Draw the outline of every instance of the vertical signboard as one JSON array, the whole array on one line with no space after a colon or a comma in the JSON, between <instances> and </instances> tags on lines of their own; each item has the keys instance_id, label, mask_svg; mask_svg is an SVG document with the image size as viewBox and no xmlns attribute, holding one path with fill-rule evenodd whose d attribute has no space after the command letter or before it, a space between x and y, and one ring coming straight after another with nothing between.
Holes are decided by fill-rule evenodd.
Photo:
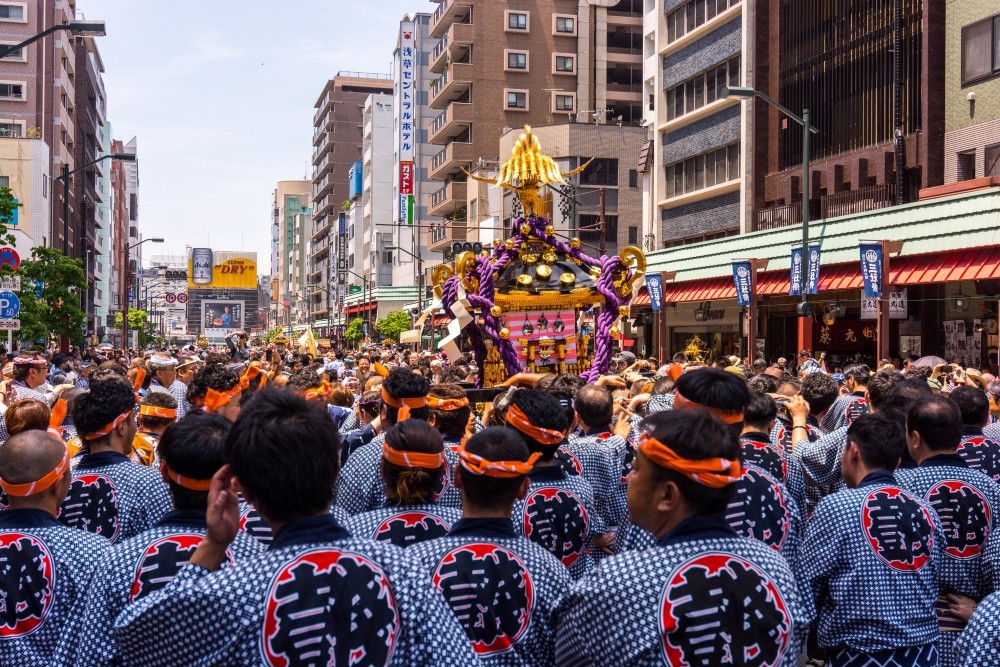
<instances>
[{"instance_id":1,"label":"vertical signboard","mask_svg":"<svg viewBox=\"0 0 1000 667\"><path fill-rule=\"evenodd\" d=\"M750 261L741 261L739 262L733 262L732 267L737 301L740 306L751 306L751 279L752 269Z\"/></svg>"},{"instance_id":2,"label":"vertical signboard","mask_svg":"<svg viewBox=\"0 0 1000 667\"><path fill-rule=\"evenodd\" d=\"M882 297L883 287L881 278L882 274L883 251L882 244L878 242L861 242L860 247L860 260L864 291L864 296L868 298L878 298Z\"/></svg>"},{"instance_id":3,"label":"vertical signboard","mask_svg":"<svg viewBox=\"0 0 1000 667\"><path fill-rule=\"evenodd\" d=\"M400 27L399 58L397 71L398 81L398 125L399 197L398 224L412 225L415 169L413 163L415 151L416 127L415 109L416 105L416 76L419 63L415 47L416 42L415 35L416 25L412 22L401 22Z\"/></svg>"}]
</instances>

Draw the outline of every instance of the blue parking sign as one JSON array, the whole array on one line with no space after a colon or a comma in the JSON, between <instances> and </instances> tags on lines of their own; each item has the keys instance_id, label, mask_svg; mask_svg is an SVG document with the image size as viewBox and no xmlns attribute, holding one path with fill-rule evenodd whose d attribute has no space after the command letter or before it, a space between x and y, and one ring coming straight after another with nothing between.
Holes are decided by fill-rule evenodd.
<instances>
[{"instance_id":1,"label":"blue parking sign","mask_svg":"<svg viewBox=\"0 0 1000 667\"><path fill-rule=\"evenodd\" d=\"M19 299L15 293L8 291L0 291L0 319L11 319L18 316L20 309L20 303Z\"/></svg>"}]
</instances>

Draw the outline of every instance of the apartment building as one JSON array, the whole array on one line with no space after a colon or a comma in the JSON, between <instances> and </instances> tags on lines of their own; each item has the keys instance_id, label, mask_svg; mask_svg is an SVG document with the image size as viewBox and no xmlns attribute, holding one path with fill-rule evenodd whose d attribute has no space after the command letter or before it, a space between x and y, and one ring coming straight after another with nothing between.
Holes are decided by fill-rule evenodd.
<instances>
[{"instance_id":1,"label":"apartment building","mask_svg":"<svg viewBox=\"0 0 1000 667\"><path fill-rule=\"evenodd\" d=\"M272 269L277 280L279 309L277 314L279 325L297 322L301 315L308 312L309 292L307 279L310 267L310 239L312 235L312 218L311 214L312 182L304 180L290 180L277 182L272 197L272 236L277 246L272 254L278 261Z\"/></svg>"},{"instance_id":2,"label":"apartment building","mask_svg":"<svg viewBox=\"0 0 1000 667\"><path fill-rule=\"evenodd\" d=\"M465 241L479 235L467 225L467 182L460 168L489 168L505 158L499 150L500 137L509 130L529 124L587 123L637 125L642 118L642 43L643 25L642 0L590 3L573 0L522 0L504 3L480 3L469 0L440 0L430 21L429 36L438 40L431 54L429 69L438 77L430 82L428 105L438 113L428 127L428 141L441 148L427 161L428 178L441 184L428 198L428 214L442 220L427 231L427 247L433 251L447 250L454 241ZM568 154L584 155L572 148Z\"/></svg>"},{"instance_id":3,"label":"apartment building","mask_svg":"<svg viewBox=\"0 0 1000 667\"><path fill-rule=\"evenodd\" d=\"M944 182L949 183L988 176L1000 176L1000 7L974 0L954 0L947 4L945 59L945 95Z\"/></svg>"},{"instance_id":4,"label":"apartment building","mask_svg":"<svg viewBox=\"0 0 1000 667\"><path fill-rule=\"evenodd\" d=\"M797 113L808 107L817 133L811 137L809 210L813 220L858 213L916 199L920 189L944 182L945 85L945 16L954 4L923 0L875 0L860 4L837 0L791 3L781 0L765 0L747 9L746 82ZM751 231L766 230L802 222L802 127L760 99L745 103L747 118L746 151L747 173L744 229ZM893 18L898 7L898 24ZM983 17L990 13L984 6Z\"/></svg>"},{"instance_id":5,"label":"apartment building","mask_svg":"<svg viewBox=\"0 0 1000 667\"><path fill-rule=\"evenodd\" d=\"M129 199L127 193L127 184L129 176L125 168L133 164L119 161L112 161L110 168L110 187L111 191L110 206L111 247L110 252L111 257L108 292L108 305L105 324L105 333L110 341L120 344L121 340L120 330L115 329L115 315L125 311L127 301L128 281L128 273L125 269L126 265L126 246L130 243L129 232L130 226ZM111 139L111 152L124 152L124 143L116 139Z\"/></svg>"},{"instance_id":6,"label":"apartment building","mask_svg":"<svg viewBox=\"0 0 1000 667\"><path fill-rule=\"evenodd\" d=\"M75 157L75 147L77 61L74 38L67 32L59 31L15 52L0 60L0 143L19 139L42 140L48 149L48 156L36 148L31 151L43 163L30 167L35 179L45 178L41 201L33 202L36 211L47 205L50 211L48 230L33 229L30 244L37 245L45 241L61 249L63 240L62 199L67 194L59 190L54 203L52 198L53 177L64 163L73 166ZM55 25L75 19L76 4L74 0L61 2L0 2L0 43L16 44ZM15 149L8 145L0 148L0 155ZM71 215L75 203L70 195Z\"/></svg>"},{"instance_id":7,"label":"apartment building","mask_svg":"<svg viewBox=\"0 0 1000 667\"><path fill-rule=\"evenodd\" d=\"M327 285L331 274L330 256L331 246L336 244L338 218L343 202L348 199L348 170L362 158L362 112L367 95L383 92L391 95L392 83L390 75L341 71L326 83L315 105L316 111L314 116L312 202L313 215L312 242L308 280L312 285ZM330 290L316 289L310 295L310 309L315 317L324 318L330 314Z\"/></svg>"},{"instance_id":8,"label":"apartment building","mask_svg":"<svg viewBox=\"0 0 1000 667\"><path fill-rule=\"evenodd\" d=\"M91 266L94 277L93 288L93 335L99 341L103 341L106 334L108 316L115 308L111 279L112 267L116 260L114 253L113 232L112 201L113 193L111 181L112 164L108 164L99 177L97 185L100 201L95 212L95 220L97 221L96 238ZM98 137L101 153L108 154L111 150L113 133L111 124L107 121L105 109L99 109L99 116L102 121Z\"/></svg>"},{"instance_id":9,"label":"apartment building","mask_svg":"<svg viewBox=\"0 0 1000 667\"><path fill-rule=\"evenodd\" d=\"M393 149L393 95L370 95L365 103L363 115L364 134L360 192L362 237L363 244L361 256L362 268L358 273L369 276L372 286L394 285L392 253L385 248L394 244L391 222L395 210L393 192L394 177L398 178Z\"/></svg>"}]
</instances>

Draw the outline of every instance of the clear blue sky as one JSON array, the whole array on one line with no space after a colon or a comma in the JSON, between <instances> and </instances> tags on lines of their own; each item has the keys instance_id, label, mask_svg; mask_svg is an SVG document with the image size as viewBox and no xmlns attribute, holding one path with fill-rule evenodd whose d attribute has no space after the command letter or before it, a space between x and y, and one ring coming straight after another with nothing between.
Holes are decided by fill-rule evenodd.
<instances>
[{"instance_id":1,"label":"clear blue sky","mask_svg":"<svg viewBox=\"0 0 1000 667\"><path fill-rule=\"evenodd\" d=\"M437 5L429 0L288 0L281 2L254 0L78 0L77 9L89 19L105 19L108 36L97 38L105 67L109 119L116 137L125 141L138 136L140 189L140 230L144 236L164 236L165 244L147 250L146 254L182 254L186 245L209 246L219 250L256 250L261 273L269 272L270 207L272 191L277 181L310 178L313 106L327 80L340 69L389 73L400 18L408 12L432 12Z\"/></svg>"}]
</instances>

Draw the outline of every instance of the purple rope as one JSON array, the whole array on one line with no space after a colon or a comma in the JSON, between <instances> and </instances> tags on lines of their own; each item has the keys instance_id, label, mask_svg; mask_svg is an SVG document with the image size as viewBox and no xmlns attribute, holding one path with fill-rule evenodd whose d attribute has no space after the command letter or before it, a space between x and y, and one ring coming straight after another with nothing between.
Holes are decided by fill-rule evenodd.
<instances>
[{"instance_id":1,"label":"purple rope","mask_svg":"<svg viewBox=\"0 0 1000 667\"><path fill-rule=\"evenodd\" d=\"M595 335L595 352L592 367L580 376L589 382L594 382L603 374L607 372L610 365L613 344L610 334L610 329L619 316L619 309L625 302L618 294L614 286L613 273L623 267L621 260L615 256L603 258L601 274L597 282L597 289L605 298L605 303L597 319Z\"/></svg>"}]
</instances>

